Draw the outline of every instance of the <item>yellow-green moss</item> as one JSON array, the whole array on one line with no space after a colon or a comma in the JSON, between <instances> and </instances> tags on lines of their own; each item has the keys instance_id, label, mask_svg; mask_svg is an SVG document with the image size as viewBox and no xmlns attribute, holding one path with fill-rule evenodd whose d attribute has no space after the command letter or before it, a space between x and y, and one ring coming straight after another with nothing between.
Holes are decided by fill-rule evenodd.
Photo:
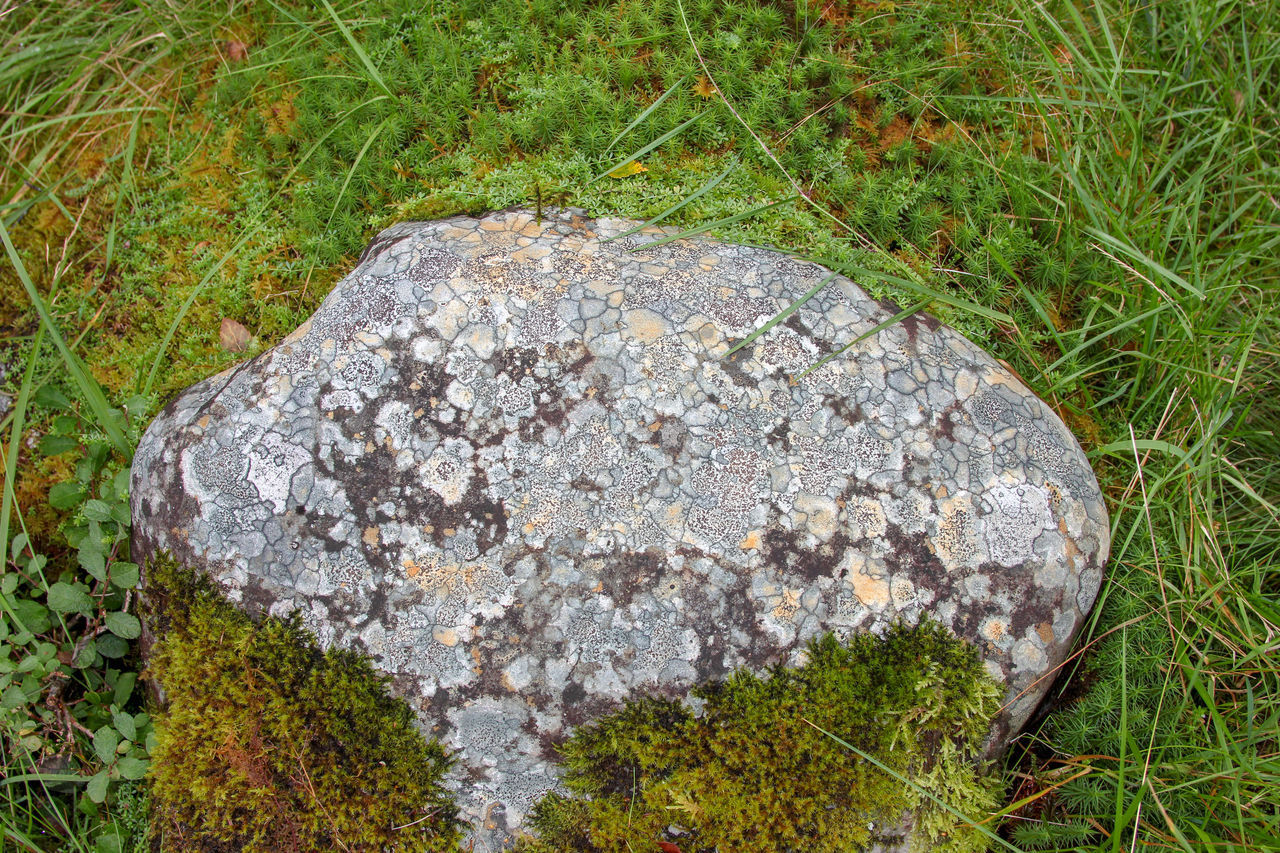
<instances>
[{"instance_id":1,"label":"yellow-green moss","mask_svg":"<svg viewBox=\"0 0 1280 853\"><path fill-rule=\"evenodd\" d=\"M257 623L221 597L207 580L162 559L149 568L150 624L160 637L151 658L151 675L161 683L168 703L157 720L158 740L151 773L154 824L162 849L178 851L456 850L460 836L456 810L441 781L449 761L439 743L426 741L415 727L409 706L386 695L386 681L358 654L332 650L322 653L297 619L268 618Z\"/></svg>"},{"instance_id":2,"label":"yellow-green moss","mask_svg":"<svg viewBox=\"0 0 1280 853\"><path fill-rule=\"evenodd\" d=\"M1000 694L972 649L935 623L896 628L882 638L859 636L846 645L829 636L812 644L808 664L761 678L745 673L694 692L704 704L699 715L678 702L642 699L578 731L562 748L570 797L551 793L536 806L533 823L539 840L525 842L525 852L652 850L660 839L676 843L683 853L722 851L850 851L901 833L904 815L917 813L915 842L932 850L963 851L983 849L985 838L897 779L834 742L819 727L846 740L960 812L981 819L992 810L998 794L995 780L984 776L977 760Z\"/></svg>"}]
</instances>

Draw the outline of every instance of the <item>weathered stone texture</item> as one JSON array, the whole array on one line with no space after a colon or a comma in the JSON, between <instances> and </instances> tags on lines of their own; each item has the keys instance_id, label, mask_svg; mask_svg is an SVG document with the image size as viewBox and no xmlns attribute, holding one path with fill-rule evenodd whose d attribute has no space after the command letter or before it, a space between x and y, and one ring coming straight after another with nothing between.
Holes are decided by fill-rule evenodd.
<instances>
[{"instance_id":1,"label":"weathered stone texture","mask_svg":"<svg viewBox=\"0 0 1280 853\"><path fill-rule=\"evenodd\" d=\"M701 240L644 248L660 230L606 242L635 223L505 211L484 218L400 224L383 232L310 320L273 350L189 389L153 422L136 455L133 484L136 555L163 550L212 572L231 596L260 612L299 611L324 642L368 651L437 735L459 751L458 783L471 813L501 828L518 825L535 798L554 784L554 745L569 729L642 689L680 695L696 681L795 659L807 639L823 631L872 630L928 613L980 647L989 669L1009 687L999 735L1017 729L1035 708L1096 594L1109 542L1106 514L1089 463L1061 421L1005 369L963 337L922 314L872 335L795 383L791 378L892 315L838 275L784 323L730 358L724 352L828 275L825 269L774 252Z\"/></svg>"}]
</instances>

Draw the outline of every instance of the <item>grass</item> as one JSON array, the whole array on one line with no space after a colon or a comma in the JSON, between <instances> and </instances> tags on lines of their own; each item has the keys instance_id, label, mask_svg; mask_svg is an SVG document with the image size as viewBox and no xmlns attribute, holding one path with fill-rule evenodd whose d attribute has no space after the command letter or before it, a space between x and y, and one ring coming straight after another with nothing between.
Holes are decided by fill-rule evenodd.
<instances>
[{"instance_id":1,"label":"grass","mask_svg":"<svg viewBox=\"0 0 1280 853\"><path fill-rule=\"evenodd\" d=\"M1280 230L1277 115L1280 91L1280 11L1272 4L1226 0L881 4L714 2L349 3L121 4L80 2L0 5L0 220L8 247L0 284L0 362L7 366L2 510L5 776L0 832L19 849L133 844L144 802L114 756L99 756L92 735L121 715L146 713L141 695L115 696L139 660L126 637L84 656L81 639L132 612L128 558L114 481L146 416L182 387L245 357L218 345L221 319L241 321L255 336L249 354L269 346L307 317L376 229L394 220L560 202L797 251L848 271L872 293L935 312L1002 358L1064 417L1093 459L1112 511L1114 551L1099 605L1056 689L1052 711L1008 758L1011 809L999 832L1022 849L1261 849L1280 847L1277 651L1280 534L1276 383ZM109 786L96 802L86 787L96 777ZM143 738L125 756L147 760ZM45 620L23 634L20 616Z\"/></svg>"}]
</instances>

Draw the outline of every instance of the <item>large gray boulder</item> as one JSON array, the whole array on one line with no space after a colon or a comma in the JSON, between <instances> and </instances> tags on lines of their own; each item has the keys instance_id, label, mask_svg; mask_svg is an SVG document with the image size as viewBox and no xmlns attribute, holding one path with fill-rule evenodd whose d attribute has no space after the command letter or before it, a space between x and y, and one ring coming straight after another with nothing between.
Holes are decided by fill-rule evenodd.
<instances>
[{"instance_id":1,"label":"large gray boulder","mask_svg":"<svg viewBox=\"0 0 1280 853\"><path fill-rule=\"evenodd\" d=\"M827 277L828 271L772 251L695 239L645 247L665 234L655 228L613 241L636 223L510 210L485 217L397 225L381 233L308 323L263 355L188 389L155 419L138 449L133 469L134 552L141 561L161 549L212 574L231 597L258 613L300 612L322 642L368 652L420 714L424 726L458 751L457 781L466 813L483 824L478 849L498 844L555 781L553 746L566 732L641 690L681 696L696 682L797 659L809 638L824 632L874 631L928 614L976 645L1008 696L991 742L998 747L1026 721L1048 688L1095 596L1109 545L1107 516L1089 463L1060 419L1013 375L961 335L921 314L854 342L893 314L839 275L786 321L729 358L725 351ZM796 381L795 375L847 345L849 349Z\"/></svg>"}]
</instances>

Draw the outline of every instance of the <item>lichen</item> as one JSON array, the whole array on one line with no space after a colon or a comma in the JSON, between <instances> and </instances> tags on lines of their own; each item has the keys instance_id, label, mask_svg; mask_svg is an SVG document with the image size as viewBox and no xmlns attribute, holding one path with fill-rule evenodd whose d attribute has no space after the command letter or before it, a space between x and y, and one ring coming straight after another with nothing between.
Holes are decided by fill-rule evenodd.
<instances>
[{"instance_id":1,"label":"lichen","mask_svg":"<svg viewBox=\"0 0 1280 853\"><path fill-rule=\"evenodd\" d=\"M461 835L456 810L441 781L450 761L440 744L427 741L417 729L408 705L387 695L385 677L376 674L366 659L350 651L321 651L296 618L255 620L222 598L210 581L163 558L148 567L149 625L159 636L150 661L150 675L161 685L167 701L158 718L158 740L152 769L153 827L165 851L456 850Z\"/></svg>"},{"instance_id":2,"label":"lichen","mask_svg":"<svg viewBox=\"0 0 1280 853\"><path fill-rule=\"evenodd\" d=\"M918 792L924 790L959 812L980 820L991 811L999 793L994 777L984 774L979 757L1001 692L982 668L975 650L933 622L894 627L882 639L864 633L843 644L830 634L811 643L806 665L761 677L745 672L694 691L700 713L679 702L653 698L633 700L618 711L578 730L562 747L567 793L550 793L535 806L532 824L537 836L521 842L523 852L648 850L664 840L685 853L720 851L846 851L898 840L913 823L912 844L918 849L964 851L984 849L985 837ZM912 782L910 786L832 740L823 730L842 738Z\"/></svg>"}]
</instances>

